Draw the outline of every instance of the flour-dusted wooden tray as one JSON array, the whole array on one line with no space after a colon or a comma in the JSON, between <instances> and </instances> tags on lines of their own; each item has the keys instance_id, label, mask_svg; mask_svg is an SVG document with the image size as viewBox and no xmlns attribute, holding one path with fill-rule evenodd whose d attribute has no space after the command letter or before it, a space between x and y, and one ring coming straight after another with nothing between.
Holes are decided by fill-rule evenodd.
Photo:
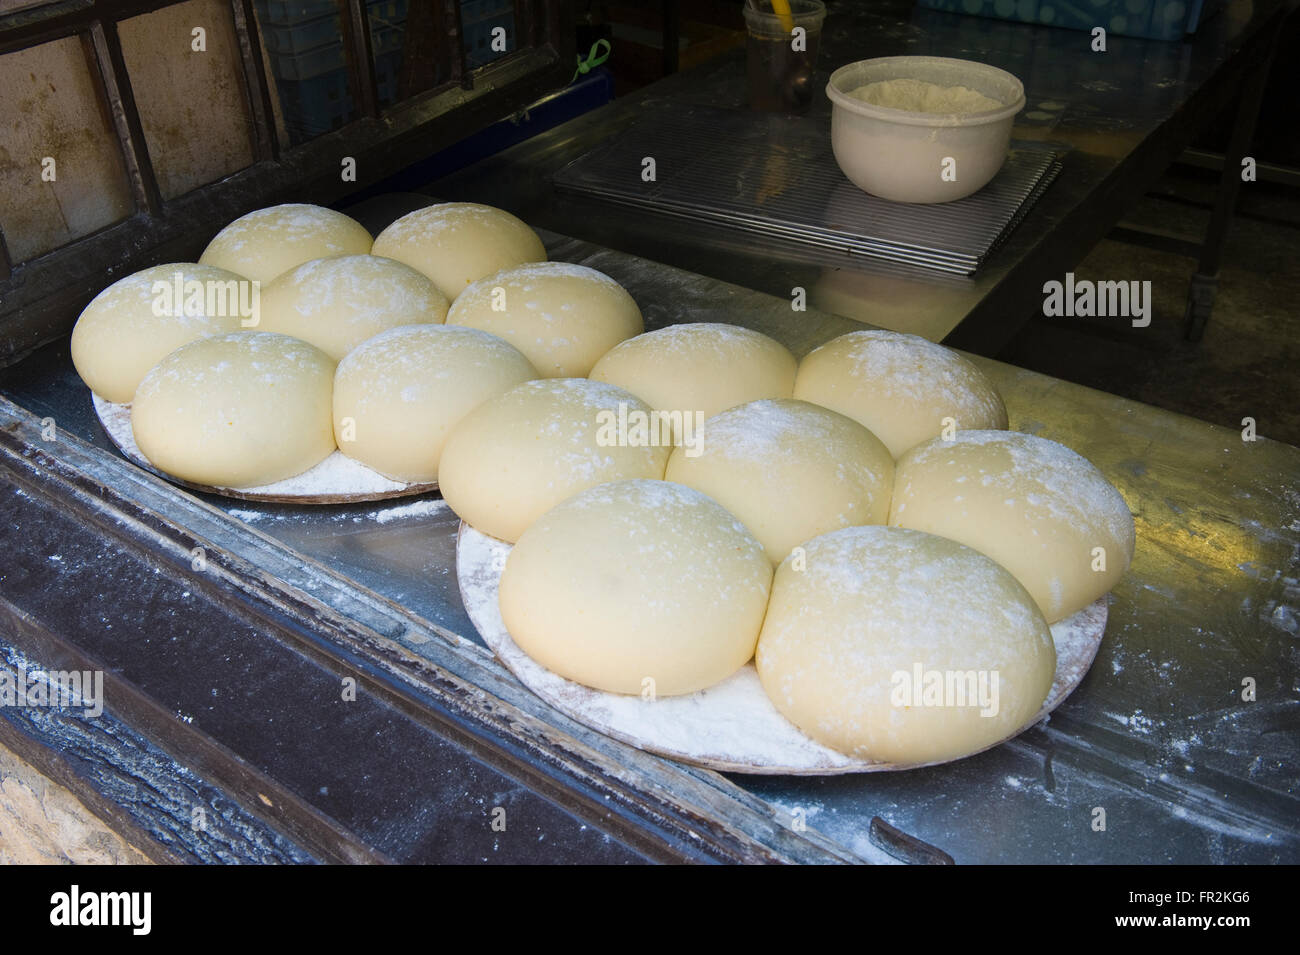
<instances>
[{"instance_id":1,"label":"flour-dusted wooden tray","mask_svg":"<svg viewBox=\"0 0 1300 955\"><path fill-rule=\"evenodd\" d=\"M721 683L690 695L660 698L650 703L637 697L599 691L568 680L535 662L512 641L499 612L498 593L501 574L512 545L461 524L457 542L457 575L463 602L469 617L488 646L525 686L562 712L585 725L644 750L719 771L774 775L825 775L910 769L933 763L906 765L855 760L815 742L780 714L764 692L752 662ZM1054 682L1042 709L1029 725L1040 722L1079 685L1096 656L1105 628L1109 600L1105 596L1051 628L1058 658Z\"/></svg>"},{"instance_id":2,"label":"flour-dusted wooden tray","mask_svg":"<svg viewBox=\"0 0 1300 955\"><path fill-rule=\"evenodd\" d=\"M111 442L133 463L171 482L190 489L243 500L301 504L324 504L357 503L418 495L436 490L437 482L409 484L394 481L337 451L306 472L272 484L239 489L204 485L183 480L158 469L141 452L133 437L130 404L111 403L91 393L94 409Z\"/></svg>"}]
</instances>

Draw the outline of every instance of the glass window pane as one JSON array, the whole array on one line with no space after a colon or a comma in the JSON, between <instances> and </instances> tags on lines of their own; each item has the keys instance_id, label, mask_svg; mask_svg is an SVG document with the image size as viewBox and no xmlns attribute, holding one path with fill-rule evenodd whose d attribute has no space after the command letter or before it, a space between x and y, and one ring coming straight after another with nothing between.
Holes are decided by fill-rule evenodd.
<instances>
[{"instance_id":1,"label":"glass window pane","mask_svg":"<svg viewBox=\"0 0 1300 955\"><path fill-rule=\"evenodd\" d=\"M68 37L0 56L0 165L0 221L12 260L22 262L126 218L134 209L118 141L80 38Z\"/></svg>"},{"instance_id":2,"label":"glass window pane","mask_svg":"<svg viewBox=\"0 0 1300 955\"><path fill-rule=\"evenodd\" d=\"M120 22L118 28L124 58L158 184L164 199L174 198L253 164L248 107L233 18L225 0L189 0ZM195 50L194 30L203 29L202 50Z\"/></svg>"},{"instance_id":3,"label":"glass window pane","mask_svg":"<svg viewBox=\"0 0 1300 955\"><path fill-rule=\"evenodd\" d=\"M517 49L514 0L461 0L461 17L463 32L463 42L468 68L474 69L485 65Z\"/></svg>"}]
</instances>

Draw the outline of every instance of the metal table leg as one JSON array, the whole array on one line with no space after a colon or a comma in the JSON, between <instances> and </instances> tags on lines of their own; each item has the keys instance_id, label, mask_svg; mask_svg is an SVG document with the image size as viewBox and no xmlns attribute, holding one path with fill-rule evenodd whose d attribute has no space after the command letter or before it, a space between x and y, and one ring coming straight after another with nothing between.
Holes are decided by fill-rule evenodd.
<instances>
[{"instance_id":1,"label":"metal table leg","mask_svg":"<svg viewBox=\"0 0 1300 955\"><path fill-rule=\"evenodd\" d=\"M1266 53L1243 80L1217 195L1209 226L1201 250L1198 268L1191 281L1185 316L1185 337L1195 343L1201 339L1210 316L1217 287L1220 263L1237 198L1242 182L1242 160L1248 152L1255 130L1276 44L1276 33Z\"/></svg>"},{"instance_id":2,"label":"metal table leg","mask_svg":"<svg viewBox=\"0 0 1300 955\"><path fill-rule=\"evenodd\" d=\"M661 7L663 19L663 50L662 67L664 76L669 76L679 71L680 18L680 0L663 0Z\"/></svg>"}]
</instances>

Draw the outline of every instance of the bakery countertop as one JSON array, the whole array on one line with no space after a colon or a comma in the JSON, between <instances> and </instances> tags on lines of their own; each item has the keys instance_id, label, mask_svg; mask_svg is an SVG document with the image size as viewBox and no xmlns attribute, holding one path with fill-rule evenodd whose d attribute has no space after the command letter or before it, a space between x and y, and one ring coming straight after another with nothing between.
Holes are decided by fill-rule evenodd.
<instances>
[{"instance_id":1,"label":"bakery countertop","mask_svg":"<svg viewBox=\"0 0 1300 955\"><path fill-rule=\"evenodd\" d=\"M1300 449L1232 431L977 357L1003 392L1013 427L1062 442L1092 460L1123 494L1137 522L1135 563L1112 593L1105 638L1091 672L1048 722L989 752L944 766L906 772L817 778L722 776L671 765L604 739L597 742L639 786L705 787L717 813L765 814L788 828L798 816L834 854L889 861L867 834L874 815L965 862L1300 862L1300 688L1294 648L1300 617ZM200 496L201 505L121 460L94 419L88 392L71 367L65 346L51 346L0 376L0 393L38 418L53 418L62 432L94 447L68 444L105 482L161 489L177 508L218 509L231 552L278 544L297 585L324 600L331 587L397 605L409 620L383 637L406 653L503 689L512 682L482 646L461 605L455 570L456 520L437 495L359 506L292 507ZM792 312L789 301L551 233L542 233L552 258L586 264L614 276L638 299L650 328L681 321L722 321L751 326L782 341L798 354L861 324L820 311ZM396 197L354 212L372 229L423 200ZM565 728L570 723L535 700L527 704L546 721ZM333 574L329 588L314 579L315 567ZM1105 831L1094 831L1097 808L1105 810ZM393 767L375 765L376 787Z\"/></svg>"},{"instance_id":2,"label":"bakery countertop","mask_svg":"<svg viewBox=\"0 0 1300 955\"><path fill-rule=\"evenodd\" d=\"M854 4L829 1L809 116L829 123L830 102L821 91L834 68L869 56L934 55L977 60L1005 69L1023 80L1028 101L1012 132L1014 139L1049 141L1069 148L1062 173L970 281L919 279L820 249L773 242L757 234L681 220L556 191L550 177L568 163L655 111L691 106L746 109L745 46L690 70L677 73L440 180L401 184L446 199L476 200L508 209L534 225L783 297L802 287L814 307L894 330L906 331L984 355L995 355L1041 304L1045 277L1061 278L1126 214L1169 165L1236 95L1249 71L1264 61L1286 5L1282 0L1236 0L1203 21L1195 35L1176 43L1109 35L1106 53L1093 53L1089 33L934 11L904 0ZM774 189L799 189L798 173L775 157L762 171Z\"/></svg>"}]
</instances>

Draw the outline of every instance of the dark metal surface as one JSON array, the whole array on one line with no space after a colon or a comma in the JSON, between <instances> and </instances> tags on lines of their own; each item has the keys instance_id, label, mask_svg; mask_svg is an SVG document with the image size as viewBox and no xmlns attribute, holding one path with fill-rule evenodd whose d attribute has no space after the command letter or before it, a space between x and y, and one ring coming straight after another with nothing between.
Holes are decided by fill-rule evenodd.
<instances>
[{"instance_id":1,"label":"dark metal surface","mask_svg":"<svg viewBox=\"0 0 1300 955\"><path fill-rule=\"evenodd\" d=\"M666 79L428 187L432 194L499 205L542 227L783 297L796 287L807 289L811 305L849 317L919 334L982 354L995 355L1031 315L1042 311L1042 283L1073 268L1222 109L1235 103L1243 79L1266 53L1289 6L1282 0L1235 0L1182 43L1109 36L1106 54L1092 53L1085 33L915 9L909 0L868 3L829 2L814 83L820 88L834 68L865 57L908 54L950 56L983 61L1012 72L1025 84L1027 103L1013 131L1013 138L1063 142L1072 147L1060 177L970 284L943 286L921 277L905 283L873 272L858 259L821 252L811 261L786 243L735 235L733 230L692 226L644 213L633 216L614 214L607 204L556 192L549 178L567 163L639 121L650 108L697 105L740 110L747 107L743 49ZM829 123L830 102L816 95L809 115Z\"/></svg>"},{"instance_id":2,"label":"dark metal surface","mask_svg":"<svg viewBox=\"0 0 1300 955\"><path fill-rule=\"evenodd\" d=\"M108 712L91 717L76 709L6 707L0 719L0 745L23 754L42 774L78 792L84 804L124 839L157 863L306 863L320 861L241 806L231 795L199 776ZM6 629L5 643L0 646L0 670L16 680L20 671L32 672L38 665L6 643L25 621L8 603L0 600L0 617ZM46 661L38 666L56 668Z\"/></svg>"}]
</instances>

